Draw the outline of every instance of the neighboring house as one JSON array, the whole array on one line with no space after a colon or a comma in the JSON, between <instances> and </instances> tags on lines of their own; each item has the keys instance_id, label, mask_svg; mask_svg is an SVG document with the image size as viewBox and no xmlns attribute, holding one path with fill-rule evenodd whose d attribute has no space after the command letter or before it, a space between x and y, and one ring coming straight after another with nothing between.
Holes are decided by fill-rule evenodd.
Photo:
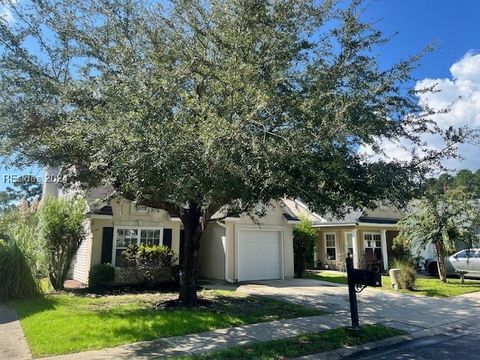
<instances>
[{"instance_id":1,"label":"neighboring house","mask_svg":"<svg viewBox=\"0 0 480 360\"><path fill-rule=\"evenodd\" d=\"M293 263L293 224L299 222L289 211L283 202L277 202L268 207L266 214L263 218L252 220L249 216L229 217L215 222L218 215L214 215L201 240L199 255L199 276L206 278L225 280L230 282L290 278L294 276ZM180 219L163 210L148 208L123 199L113 200L107 203L100 201L108 196L107 189L101 188L90 191L86 197L89 208L85 239L81 245L72 264L71 277L87 285L89 271L94 264L111 263L116 269L116 273L122 274L122 253L129 244L138 244L142 243L168 246L174 250L181 264L183 253L184 231ZM44 184L44 194L52 196L60 196L55 181Z\"/></svg>"},{"instance_id":2,"label":"neighboring house","mask_svg":"<svg viewBox=\"0 0 480 360\"><path fill-rule=\"evenodd\" d=\"M314 260L317 266L324 269L345 270L345 260L347 253L353 254L354 268L367 268L370 264L375 263L388 271L389 265L388 259L393 256L393 240L398 234L397 223L402 217L402 213L393 207L381 206L374 210L352 211L341 218L330 216L321 216L308 210L306 205L297 200L289 204L289 208L294 210L297 217L302 213L307 215L313 227L317 229L318 235L314 253Z\"/></svg>"}]
</instances>

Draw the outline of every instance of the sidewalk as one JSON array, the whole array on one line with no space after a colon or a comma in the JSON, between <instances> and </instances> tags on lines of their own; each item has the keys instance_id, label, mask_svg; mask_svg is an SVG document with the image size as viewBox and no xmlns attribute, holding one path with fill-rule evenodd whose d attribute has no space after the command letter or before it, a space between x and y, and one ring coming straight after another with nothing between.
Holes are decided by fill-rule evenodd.
<instances>
[{"instance_id":1,"label":"sidewalk","mask_svg":"<svg viewBox=\"0 0 480 360\"><path fill-rule=\"evenodd\" d=\"M32 359L25 337L16 313L12 308L4 304L0 304L0 360L19 360Z\"/></svg>"},{"instance_id":2,"label":"sidewalk","mask_svg":"<svg viewBox=\"0 0 480 360\"><path fill-rule=\"evenodd\" d=\"M161 358L169 356L183 355L207 352L258 341L266 341L286 338L312 332L318 332L349 325L349 315L345 314L341 316L337 314L281 320L216 330L202 333L167 338L124 345L112 348L44 358L50 360L87 360L144 359ZM373 325L374 321L370 318L363 318L361 323Z\"/></svg>"}]
</instances>

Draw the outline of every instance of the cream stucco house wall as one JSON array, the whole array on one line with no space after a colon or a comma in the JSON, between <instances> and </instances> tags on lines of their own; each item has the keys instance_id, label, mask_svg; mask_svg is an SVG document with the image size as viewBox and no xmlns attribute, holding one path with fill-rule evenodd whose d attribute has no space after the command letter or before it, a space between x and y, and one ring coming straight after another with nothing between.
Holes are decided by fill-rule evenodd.
<instances>
[{"instance_id":1,"label":"cream stucco house wall","mask_svg":"<svg viewBox=\"0 0 480 360\"><path fill-rule=\"evenodd\" d=\"M206 278L224 280L232 282L271 279L293 278L293 239L292 230L293 222L284 217L284 208L281 203L273 203L268 209L265 217L256 219L245 216L227 218L221 221L211 221L202 237L199 255L199 276ZM110 263L121 273L121 254L128 244L144 242L172 247L181 263L183 254L183 226L179 219L162 210L140 207L124 199L119 199L88 213L87 235L72 265L72 278L87 284L89 269L96 264Z\"/></svg>"},{"instance_id":2,"label":"cream stucco house wall","mask_svg":"<svg viewBox=\"0 0 480 360\"><path fill-rule=\"evenodd\" d=\"M292 278L294 274L293 265L293 225L299 221L294 218L283 201L270 203L264 216L260 218L252 218L246 215L235 217L229 217L217 221L220 217L213 216L201 240L198 269L200 277L223 280L231 282L259 280ZM168 246L175 251L180 265L183 257L184 231L180 219L163 210L138 206L133 202L121 198L107 201L101 200L107 198L108 189L100 188L91 191L85 195L89 208L85 225L86 236L77 253L71 267L71 278L87 285L90 268L98 263L111 263L116 269L116 274L122 274L122 253L130 243L144 243ZM63 196L54 182L45 182L43 194L51 196Z\"/></svg>"},{"instance_id":3,"label":"cream stucco house wall","mask_svg":"<svg viewBox=\"0 0 480 360\"><path fill-rule=\"evenodd\" d=\"M390 206L380 205L374 210L369 209L362 211L351 211L343 217L337 217L325 215L321 216L308 210L307 206L300 201L296 200L288 204L290 209L294 209L297 216L303 213L307 216L318 233L314 253L314 260L317 267L325 269L345 270L345 260L348 253L352 255L355 268L366 268L370 265L376 263L380 269L386 271L389 267L389 258L393 257L393 242L398 233L397 222L405 215L399 210Z\"/></svg>"}]
</instances>

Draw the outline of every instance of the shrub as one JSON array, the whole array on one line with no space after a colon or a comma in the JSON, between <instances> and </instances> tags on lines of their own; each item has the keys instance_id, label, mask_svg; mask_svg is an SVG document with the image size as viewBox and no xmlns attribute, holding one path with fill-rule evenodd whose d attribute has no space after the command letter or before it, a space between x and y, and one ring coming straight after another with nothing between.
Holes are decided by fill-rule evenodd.
<instances>
[{"instance_id":1,"label":"shrub","mask_svg":"<svg viewBox=\"0 0 480 360\"><path fill-rule=\"evenodd\" d=\"M301 220L300 224L296 226L293 231L294 259L294 270L297 277L300 278L302 277L306 267L307 263L313 263L313 257L314 245L317 238L317 234L315 230L311 226L311 222L306 218Z\"/></svg>"},{"instance_id":2,"label":"shrub","mask_svg":"<svg viewBox=\"0 0 480 360\"><path fill-rule=\"evenodd\" d=\"M122 253L125 259L125 263L128 269L130 269L135 277L140 282L153 286L159 283L170 281L173 263L175 260L173 250L165 246L149 245L140 244L139 246L135 245L131 245Z\"/></svg>"},{"instance_id":3,"label":"shrub","mask_svg":"<svg viewBox=\"0 0 480 360\"><path fill-rule=\"evenodd\" d=\"M416 276L416 272L415 265L411 261L405 260L395 259L392 263L392 268L400 269L399 284L399 288L407 290L413 290L415 286Z\"/></svg>"},{"instance_id":4,"label":"shrub","mask_svg":"<svg viewBox=\"0 0 480 360\"><path fill-rule=\"evenodd\" d=\"M7 243L4 241L0 241L0 299L21 299L34 296L40 294L40 289L38 281L37 281L25 255L19 246L14 242Z\"/></svg>"},{"instance_id":5,"label":"shrub","mask_svg":"<svg viewBox=\"0 0 480 360\"><path fill-rule=\"evenodd\" d=\"M55 290L61 290L69 270L71 263L76 253L84 238L84 224L86 208L86 204L84 200L80 199L56 198L45 198L39 212L40 218L39 220L42 238L45 249L47 266L49 278L52 285Z\"/></svg>"},{"instance_id":6,"label":"shrub","mask_svg":"<svg viewBox=\"0 0 480 360\"><path fill-rule=\"evenodd\" d=\"M109 264L97 264L92 267L89 273L89 287L96 287L107 284L114 281L115 273L115 269Z\"/></svg>"}]
</instances>

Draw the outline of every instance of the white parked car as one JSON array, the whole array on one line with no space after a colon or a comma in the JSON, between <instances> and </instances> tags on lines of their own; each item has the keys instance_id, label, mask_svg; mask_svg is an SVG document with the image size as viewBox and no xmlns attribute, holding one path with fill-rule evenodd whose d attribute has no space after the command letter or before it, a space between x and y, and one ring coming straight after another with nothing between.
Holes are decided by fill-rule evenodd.
<instances>
[{"instance_id":1,"label":"white parked car","mask_svg":"<svg viewBox=\"0 0 480 360\"><path fill-rule=\"evenodd\" d=\"M453 255L449 257L451 263L457 272L465 273L466 276L471 277L480 278L480 249L465 249L467 250L462 250Z\"/></svg>"}]
</instances>

